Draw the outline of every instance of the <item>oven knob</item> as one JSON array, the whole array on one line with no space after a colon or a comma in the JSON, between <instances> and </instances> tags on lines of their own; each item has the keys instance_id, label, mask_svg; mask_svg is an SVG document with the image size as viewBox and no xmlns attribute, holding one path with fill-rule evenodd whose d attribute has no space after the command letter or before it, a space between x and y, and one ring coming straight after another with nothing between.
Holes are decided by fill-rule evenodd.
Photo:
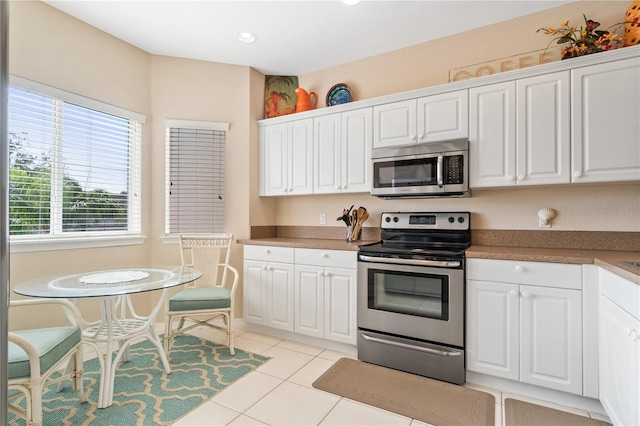
<instances>
[{"instance_id":1,"label":"oven knob","mask_svg":"<svg viewBox=\"0 0 640 426\"><path fill-rule=\"evenodd\" d=\"M448 218L448 220L450 223L454 223L455 219L455 218L451 216L451 217Z\"/></svg>"},{"instance_id":2,"label":"oven knob","mask_svg":"<svg viewBox=\"0 0 640 426\"><path fill-rule=\"evenodd\" d=\"M462 217L458 217L458 219L457 219L459 223L464 223L465 220L464 217L460 216Z\"/></svg>"},{"instance_id":3,"label":"oven knob","mask_svg":"<svg viewBox=\"0 0 640 426\"><path fill-rule=\"evenodd\" d=\"M385 222L389 223L391 220L391 218L387 216L386 218L385 216Z\"/></svg>"},{"instance_id":4,"label":"oven knob","mask_svg":"<svg viewBox=\"0 0 640 426\"><path fill-rule=\"evenodd\" d=\"M393 221L397 223L399 220L399 218L397 217L393 217Z\"/></svg>"}]
</instances>

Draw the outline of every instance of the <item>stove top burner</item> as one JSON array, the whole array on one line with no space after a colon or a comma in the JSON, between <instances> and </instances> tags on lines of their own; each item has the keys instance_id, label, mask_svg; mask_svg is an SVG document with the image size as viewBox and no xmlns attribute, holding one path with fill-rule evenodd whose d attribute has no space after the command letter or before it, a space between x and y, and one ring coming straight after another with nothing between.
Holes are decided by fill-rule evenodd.
<instances>
[{"instance_id":1,"label":"stove top burner","mask_svg":"<svg viewBox=\"0 0 640 426\"><path fill-rule=\"evenodd\" d=\"M381 230L382 242L361 246L358 251L365 254L389 257L431 259L440 259L463 258L465 250L471 245L470 222L470 212L399 213L383 213L381 219Z\"/></svg>"}]
</instances>

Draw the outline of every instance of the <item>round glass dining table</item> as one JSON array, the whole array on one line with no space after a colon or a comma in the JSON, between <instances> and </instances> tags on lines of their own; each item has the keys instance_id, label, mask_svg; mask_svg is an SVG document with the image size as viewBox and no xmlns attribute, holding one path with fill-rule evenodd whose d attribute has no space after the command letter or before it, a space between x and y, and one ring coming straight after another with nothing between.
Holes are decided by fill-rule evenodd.
<instances>
[{"instance_id":1,"label":"round glass dining table","mask_svg":"<svg viewBox=\"0 0 640 426\"><path fill-rule=\"evenodd\" d=\"M155 319L164 302L166 294L169 288L189 283L196 280L202 276L202 272L194 268L185 266L149 266L137 267L129 267L91 271L61 276L60 275L37 278L17 284L13 289L15 293L29 297L74 299L83 298L100 298L101 316L98 321L90 322L83 319L83 341L95 349L100 365L100 383L98 399L98 408L105 408L112 405L116 368L119 362L129 360L129 347L132 342L140 338L147 338L157 349L165 371L168 375L171 371L165 352L155 329ZM135 310L130 295L145 292L162 290L162 294L149 315L139 315ZM112 357L115 350L116 356Z\"/></svg>"}]
</instances>

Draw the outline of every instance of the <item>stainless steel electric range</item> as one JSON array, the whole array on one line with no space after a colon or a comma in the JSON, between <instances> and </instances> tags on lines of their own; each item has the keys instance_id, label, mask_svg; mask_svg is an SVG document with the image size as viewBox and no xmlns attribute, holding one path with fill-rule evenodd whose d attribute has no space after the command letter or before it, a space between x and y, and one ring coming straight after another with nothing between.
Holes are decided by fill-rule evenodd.
<instances>
[{"instance_id":1,"label":"stainless steel electric range","mask_svg":"<svg viewBox=\"0 0 640 426\"><path fill-rule=\"evenodd\" d=\"M464 384L465 377L465 251L471 244L470 212L399 212L381 214L381 242L360 247L358 253L358 293L357 298L358 358L364 361L456 384Z\"/></svg>"}]
</instances>

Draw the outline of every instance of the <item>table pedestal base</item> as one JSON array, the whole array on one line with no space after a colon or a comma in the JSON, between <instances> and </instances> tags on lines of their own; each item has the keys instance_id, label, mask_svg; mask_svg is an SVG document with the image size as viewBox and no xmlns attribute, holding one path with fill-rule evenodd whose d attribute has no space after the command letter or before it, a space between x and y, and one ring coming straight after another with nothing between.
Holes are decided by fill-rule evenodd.
<instances>
[{"instance_id":1,"label":"table pedestal base","mask_svg":"<svg viewBox=\"0 0 640 426\"><path fill-rule=\"evenodd\" d=\"M100 366L100 378L98 402L98 408L106 408L113 404L113 393L116 369L119 361L129 361L129 347L137 338L147 338L157 349L165 371L167 374L171 373L171 369L159 337L154 328L155 317L164 300L164 293L155 309L148 317L140 317L133 312L134 318L124 318L124 308L119 316L117 312L117 307L121 302L123 309L125 303L130 304L127 296L113 297L105 297L101 299L101 320L91 324L83 332L84 342L92 346L97 353ZM112 354L116 351L115 358ZM104 345L104 350L100 347Z\"/></svg>"}]
</instances>

